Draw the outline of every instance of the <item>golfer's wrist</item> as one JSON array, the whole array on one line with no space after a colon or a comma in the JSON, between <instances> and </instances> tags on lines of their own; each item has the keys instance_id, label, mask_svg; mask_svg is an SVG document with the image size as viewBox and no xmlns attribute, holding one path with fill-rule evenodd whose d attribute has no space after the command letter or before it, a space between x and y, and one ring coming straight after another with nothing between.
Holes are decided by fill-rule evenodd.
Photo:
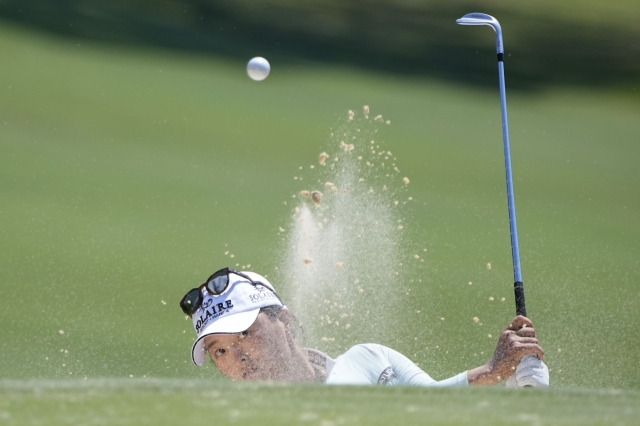
<instances>
[{"instance_id":1,"label":"golfer's wrist","mask_svg":"<svg viewBox=\"0 0 640 426\"><path fill-rule=\"evenodd\" d=\"M489 363L486 364L467 371L467 378L469 385L474 386L488 386L493 385L499 382L493 372L493 366Z\"/></svg>"}]
</instances>

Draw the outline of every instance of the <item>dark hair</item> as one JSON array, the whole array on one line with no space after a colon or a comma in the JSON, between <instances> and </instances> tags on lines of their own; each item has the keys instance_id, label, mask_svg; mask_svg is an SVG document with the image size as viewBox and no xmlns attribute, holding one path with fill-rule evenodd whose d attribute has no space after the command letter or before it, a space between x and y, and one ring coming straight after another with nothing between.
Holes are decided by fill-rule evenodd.
<instances>
[{"instance_id":1,"label":"dark hair","mask_svg":"<svg viewBox=\"0 0 640 426\"><path fill-rule=\"evenodd\" d=\"M289 311L288 319L291 319L288 321L284 321L289 327L294 339L298 341L302 340L303 336L303 330L302 326L296 317ZM260 309L260 313L264 313L272 322L282 319L280 315L283 309L283 306L274 305L270 305Z\"/></svg>"},{"instance_id":2,"label":"dark hair","mask_svg":"<svg viewBox=\"0 0 640 426\"><path fill-rule=\"evenodd\" d=\"M282 309L282 306L275 305L272 305L261 308L259 312L261 313L265 313L269 318L272 322L275 322L278 318Z\"/></svg>"}]
</instances>

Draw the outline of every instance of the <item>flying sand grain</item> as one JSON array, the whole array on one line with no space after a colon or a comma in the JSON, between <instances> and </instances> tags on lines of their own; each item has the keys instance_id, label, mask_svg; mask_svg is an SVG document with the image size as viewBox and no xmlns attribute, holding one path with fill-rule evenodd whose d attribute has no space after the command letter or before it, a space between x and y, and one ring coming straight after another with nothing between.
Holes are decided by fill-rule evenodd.
<instances>
[{"instance_id":1,"label":"flying sand grain","mask_svg":"<svg viewBox=\"0 0 640 426\"><path fill-rule=\"evenodd\" d=\"M319 154L319 158L318 161L320 165L325 165L325 162L327 158L329 158L328 154L325 152L321 152L323 153Z\"/></svg>"},{"instance_id":2,"label":"flying sand grain","mask_svg":"<svg viewBox=\"0 0 640 426\"><path fill-rule=\"evenodd\" d=\"M322 196L323 194L319 191L315 190L311 192L311 198L315 205L319 205L322 201Z\"/></svg>"}]
</instances>

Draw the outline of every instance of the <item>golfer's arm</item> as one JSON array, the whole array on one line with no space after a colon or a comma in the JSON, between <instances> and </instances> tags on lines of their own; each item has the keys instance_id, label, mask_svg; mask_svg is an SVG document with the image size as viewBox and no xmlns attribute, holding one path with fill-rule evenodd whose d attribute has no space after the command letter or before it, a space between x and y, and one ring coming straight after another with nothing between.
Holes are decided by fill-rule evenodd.
<instances>
[{"instance_id":1,"label":"golfer's arm","mask_svg":"<svg viewBox=\"0 0 640 426\"><path fill-rule=\"evenodd\" d=\"M423 386L467 386L467 373L461 373L445 380L437 381L432 378L406 357L398 352L386 347L380 347L384 351L386 357L391 365L395 376L395 384L400 385Z\"/></svg>"},{"instance_id":2,"label":"golfer's arm","mask_svg":"<svg viewBox=\"0 0 640 426\"><path fill-rule=\"evenodd\" d=\"M495 385L507 377L502 378L494 373L490 363L480 366L444 380L436 381L412 362L406 357L398 352L386 347L382 347L387 358L391 364L399 384L423 386L488 386Z\"/></svg>"}]
</instances>

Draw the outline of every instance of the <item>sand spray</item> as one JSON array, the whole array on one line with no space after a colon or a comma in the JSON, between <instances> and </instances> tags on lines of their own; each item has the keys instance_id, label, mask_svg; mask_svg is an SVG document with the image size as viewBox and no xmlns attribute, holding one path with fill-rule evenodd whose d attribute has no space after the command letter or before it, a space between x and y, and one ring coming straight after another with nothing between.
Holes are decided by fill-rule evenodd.
<instances>
[{"instance_id":1,"label":"sand spray","mask_svg":"<svg viewBox=\"0 0 640 426\"><path fill-rule=\"evenodd\" d=\"M285 234L284 245L276 282L286 283L290 293L289 307L299 320L304 331L303 345L327 351L335 355L354 344L371 342L382 343L392 341L402 316L397 314L402 297L405 293L403 283L403 260L406 256L403 246L404 225L402 211L407 202L411 200L407 192L410 180L401 174L392 151L386 148L380 137L389 121L385 121L381 115L372 116L366 105L360 113L349 112L332 131L325 151L310 156L311 165L300 168L295 179L299 189L294 198L291 221Z\"/></svg>"}]
</instances>

